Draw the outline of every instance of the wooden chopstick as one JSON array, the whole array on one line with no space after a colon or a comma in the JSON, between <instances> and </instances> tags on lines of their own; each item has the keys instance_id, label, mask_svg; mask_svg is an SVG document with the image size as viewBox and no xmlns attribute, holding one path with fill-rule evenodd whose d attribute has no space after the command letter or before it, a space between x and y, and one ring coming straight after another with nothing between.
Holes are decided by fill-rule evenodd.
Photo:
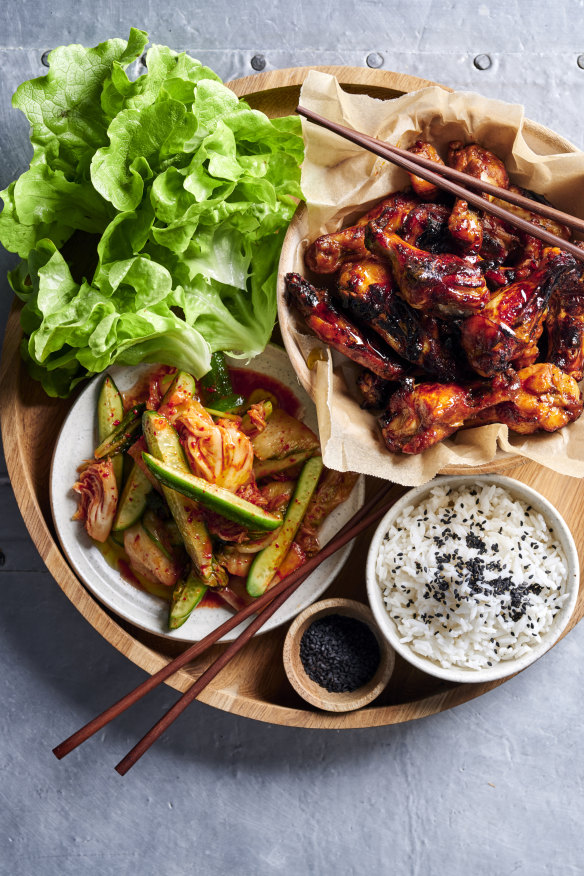
<instances>
[{"instance_id":1,"label":"wooden chopstick","mask_svg":"<svg viewBox=\"0 0 584 876\"><path fill-rule=\"evenodd\" d=\"M192 645L161 669L54 748L53 752L58 759L63 758L185 665L199 656L226 634L253 614L259 611L299 580L303 580L326 559L360 532L360 528L347 538L345 537L348 532L356 529L368 514L393 488L394 484L385 484L368 502L363 505L340 531L321 551L248 606L243 608L201 640Z\"/></svg>"},{"instance_id":2,"label":"wooden chopstick","mask_svg":"<svg viewBox=\"0 0 584 876\"><path fill-rule=\"evenodd\" d=\"M584 251L573 244L491 202L475 193L472 189L494 195L501 199L525 208L531 212L543 215L584 233L584 222L577 218L504 189L490 184L450 168L441 165L336 123L302 106L297 106L297 113L312 122L329 130L413 174L460 198L539 239L548 244L568 251L580 261L584 261Z\"/></svg>"},{"instance_id":3,"label":"wooden chopstick","mask_svg":"<svg viewBox=\"0 0 584 876\"><path fill-rule=\"evenodd\" d=\"M227 664L234 657L277 610L298 588L313 569L307 569L310 561L296 571L301 574L292 573L280 583L289 582L288 586L276 595L276 586L267 593L273 600L205 671L199 678L116 766L116 771L121 775L125 775L129 770ZM374 511L367 513L370 508L378 504L395 485L391 484L383 488L361 508L330 542L312 559L322 561L342 547L383 516L394 503L397 497L390 500Z\"/></svg>"},{"instance_id":4,"label":"wooden chopstick","mask_svg":"<svg viewBox=\"0 0 584 876\"><path fill-rule=\"evenodd\" d=\"M115 767L116 771L121 775L125 775L129 770L190 704L225 666L245 645L273 614L298 588L311 573L306 573L276 597L271 604L258 614L245 630L209 667L165 714L142 738Z\"/></svg>"},{"instance_id":5,"label":"wooden chopstick","mask_svg":"<svg viewBox=\"0 0 584 876\"><path fill-rule=\"evenodd\" d=\"M389 143L382 142L368 135L362 135L374 143L381 143L389 152L400 157L413 160L422 167L461 184L464 187L491 195L505 201L569 227L578 232L584 233L584 220L566 213L550 205L529 198L516 192L498 186L445 165L441 165L422 155L416 155Z\"/></svg>"}]
</instances>

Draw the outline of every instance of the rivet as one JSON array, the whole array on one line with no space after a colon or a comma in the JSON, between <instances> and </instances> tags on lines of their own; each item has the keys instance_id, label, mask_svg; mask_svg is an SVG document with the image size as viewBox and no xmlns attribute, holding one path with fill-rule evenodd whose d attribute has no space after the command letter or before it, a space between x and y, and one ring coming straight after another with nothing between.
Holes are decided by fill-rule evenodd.
<instances>
[{"instance_id":1,"label":"rivet","mask_svg":"<svg viewBox=\"0 0 584 876\"><path fill-rule=\"evenodd\" d=\"M380 53L372 52L367 56L366 61L367 66L371 68L379 68L383 66L384 60L383 56Z\"/></svg>"},{"instance_id":2,"label":"rivet","mask_svg":"<svg viewBox=\"0 0 584 876\"><path fill-rule=\"evenodd\" d=\"M487 54L480 54L475 57L473 62L475 67L476 68L483 71L489 69L492 65L492 61L491 57Z\"/></svg>"},{"instance_id":3,"label":"rivet","mask_svg":"<svg viewBox=\"0 0 584 876\"><path fill-rule=\"evenodd\" d=\"M49 66L48 56L51 50L47 50L42 54L41 59L41 64L46 67L50 67Z\"/></svg>"},{"instance_id":4,"label":"rivet","mask_svg":"<svg viewBox=\"0 0 584 876\"><path fill-rule=\"evenodd\" d=\"M261 54L257 54L252 57L251 61L251 65L254 70L259 71L263 70L266 65L266 61L265 57Z\"/></svg>"},{"instance_id":5,"label":"rivet","mask_svg":"<svg viewBox=\"0 0 584 876\"><path fill-rule=\"evenodd\" d=\"M584 54L582 54L578 56L577 60L577 64L579 68L584 69Z\"/></svg>"}]
</instances>

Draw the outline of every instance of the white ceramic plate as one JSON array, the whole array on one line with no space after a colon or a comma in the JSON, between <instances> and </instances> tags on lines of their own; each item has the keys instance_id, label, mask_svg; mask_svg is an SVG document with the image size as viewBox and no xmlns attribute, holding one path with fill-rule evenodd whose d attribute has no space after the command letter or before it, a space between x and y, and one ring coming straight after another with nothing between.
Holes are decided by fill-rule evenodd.
<instances>
[{"instance_id":1,"label":"white ceramic plate","mask_svg":"<svg viewBox=\"0 0 584 876\"><path fill-rule=\"evenodd\" d=\"M53 519L61 545L73 569L88 588L104 605L126 620L151 633L180 641L199 641L233 614L229 610L217 607L202 607L194 611L185 624L176 631L167 631L168 604L163 600L139 589L128 582L111 566L90 539L81 523L72 519L78 504L72 486L77 479L77 468L84 459L92 458L96 443L96 403L103 375L90 383L72 407L63 425L54 450L50 480L50 496ZM262 632L272 629L288 621L321 596L340 570L352 548L348 545L324 562L267 622ZM303 420L314 432L318 431L314 404L299 383L284 349L270 344L263 353L244 366L273 377L292 390L304 408ZM349 519L364 502L364 479L360 478L348 500L336 509L324 523L319 540L323 546ZM150 366L112 367L109 372L121 390L126 390L134 384L141 371ZM233 641L250 621L248 620L230 632L220 641ZM234 360L229 365L244 367Z\"/></svg>"}]
</instances>

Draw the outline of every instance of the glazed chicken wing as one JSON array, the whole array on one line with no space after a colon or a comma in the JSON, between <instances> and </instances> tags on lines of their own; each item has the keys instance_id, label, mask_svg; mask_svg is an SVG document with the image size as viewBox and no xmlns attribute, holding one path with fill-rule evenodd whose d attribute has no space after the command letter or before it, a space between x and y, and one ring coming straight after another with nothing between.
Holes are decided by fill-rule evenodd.
<instances>
[{"instance_id":1,"label":"glazed chicken wing","mask_svg":"<svg viewBox=\"0 0 584 876\"><path fill-rule=\"evenodd\" d=\"M400 235L407 243L429 252L443 252L448 245L448 232L450 212L444 205L427 203L422 203L413 208L407 216L400 231Z\"/></svg>"},{"instance_id":2,"label":"glazed chicken wing","mask_svg":"<svg viewBox=\"0 0 584 876\"><path fill-rule=\"evenodd\" d=\"M516 229L495 217L484 215L481 220L483 228L483 244L479 247L481 256L486 259L502 262L515 253L515 263L513 267L513 276L509 282L525 278L530 271L534 270L543 253L543 245L538 239ZM509 184L508 174L502 161L493 153L475 144L464 145L459 141L452 141L450 145L446 163L451 167L479 179L528 197L535 197L531 192ZM565 226L501 199L486 195L488 200L514 214L550 231L566 240L570 239L570 232Z\"/></svg>"},{"instance_id":3,"label":"glazed chicken wing","mask_svg":"<svg viewBox=\"0 0 584 876\"><path fill-rule=\"evenodd\" d=\"M492 203L502 207L509 212L534 224L566 240L571 240L571 233L568 227L552 219L506 201L495 197L491 198ZM513 185L508 186L509 191L523 196L547 205L552 206L544 196L534 194L532 191Z\"/></svg>"},{"instance_id":4,"label":"glazed chicken wing","mask_svg":"<svg viewBox=\"0 0 584 876\"><path fill-rule=\"evenodd\" d=\"M503 188L509 188L509 179L504 163L492 152L474 143L465 145L460 141L450 141L446 163L450 167L481 180Z\"/></svg>"},{"instance_id":5,"label":"glazed chicken wing","mask_svg":"<svg viewBox=\"0 0 584 876\"><path fill-rule=\"evenodd\" d=\"M373 219L377 219L382 226L386 226L392 230L399 230L408 214L420 201L409 193L400 193L391 195L377 204L353 225L338 232L320 236L307 249L304 257L306 265L311 271L321 274L335 273L344 260L362 258L369 256L364 241L366 225Z\"/></svg>"},{"instance_id":6,"label":"glazed chicken wing","mask_svg":"<svg viewBox=\"0 0 584 876\"><path fill-rule=\"evenodd\" d=\"M420 177L413 174L409 174L412 188L417 195L425 201L432 201L438 196L439 190L436 186ZM408 148L408 152L422 157L444 166L444 163L433 145L420 139L413 146Z\"/></svg>"},{"instance_id":7,"label":"glazed chicken wing","mask_svg":"<svg viewBox=\"0 0 584 876\"><path fill-rule=\"evenodd\" d=\"M584 272L578 267L561 278L551 297L546 325L548 338L548 361L554 364L577 381L581 381L584 373Z\"/></svg>"},{"instance_id":8,"label":"glazed chicken wing","mask_svg":"<svg viewBox=\"0 0 584 876\"><path fill-rule=\"evenodd\" d=\"M409 381L392 396L388 408L379 419L382 435L387 448L391 451L412 454L420 453L450 435L462 426L466 420L475 416L483 409L514 398L519 388L519 381L511 369L508 373L498 375L490 381L479 381L468 384L444 383L423 383L415 386Z\"/></svg>"},{"instance_id":9,"label":"glazed chicken wing","mask_svg":"<svg viewBox=\"0 0 584 876\"><path fill-rule=\"evenodd\" d=\"M506 269L514 274L512 282L526 277L536 268L543 255L546 245L539 239L520 230L507 226L518 238L518 243L513 254L512 266ZM568 227L558 222L498 198L491 197L490 199L493 204L500 206L509 212L535 225L548 231L565 240L571 240L571 233ZM510 184L509 191L551 206L545 198L530 191Z\"/></svg>"},{"instance_id":10,"label":"glazed chicken wing","mask_svg":"<svg viewBox=\"0 0 584 876\"><path fill-rule=\"evenodd\" d=\"M453 238L463 247L463 251L475 254L481 251L481 256L488 258L500 257L512 250L515 242L514 232L498 220L492 221L493 217L489 217L486 222L475 213L469 210L467 202L457 200L453 208L452 229ZM509 178L503 162L493 153L475 143L463 145L461 141L452 141L449 146L446 164L461 172L503 188L509 188Z\"/></svg>"},{"instance_id":11,"label":"glazed chicken wing","mask_svg":"<svg viewBox=\"0 0 584 876\"><path fill-rule=\"evenodd\" d=\"M375 254L390 261L401 297L411 306L439 317L466 316L482 310L489 296L484 278L479 268L454 255L429 253L407 243L395 233L381 226L374 220L367 226L365 241L368 249Z\"/></svg>"},{"instance_id":12,"label":"glazed chicken wing","mask_svg":"<svg viewBox=\"0 0 584 876\"><path fill-rule=\"evenodd\" d=\"M516 230L506 223L494 216L484 213L481 218L482 234L482 242L479 254L485 260L496 266L507 262L511 255L520 250L520 237Z\"/></svg>"},{"instance_id":13,"label":"glazed chicken wing","mask_svg":"<svg viewBox=\"0 0 584 876\"><path fill-rule=\"evenodd\" d=\"M296 304L317 336L367 369L356 378L363 408L384 410L379 421L388 450L418 454L463 426L501 422L518 432L554 431L580 415L583 403L576 382L584 376L584 272L562 248L547 247L531 233L444 193L418 176L415 170L410 174L411 192L396 192L374 206L349 228L318 238L305 253L306 267L317 273L336 274L327 291L316 289L293 273L286 277L288 300ZM484 208L493 202L568 241L572 235L567 227L532 212L530 203L518 208L504 199L513 191L535 201L545 199L511 184L504 163L497 155L476 143L450 142L444 162L433 145L419 138L408 151L477 179L503 190L501 199L483 192ZM547 327L547 343L540 343Z\"/></svg>"},{"instance_id":14,"label":"glazed chicken wing","mask_svg":"<svg viewBox=\"0 0 584 876\"><path fill-rule=\"evenodd\" d=\"M369 254L362 260L346 263L342 268L339 274L337 292L345 308L358 320L370 323L396 294L396 286L390 267Z\"/></svg>"},{"instance_id":15,"label":"glazed chicken wing","mask_svg":"<svg viewBox=\"0 0 584 876\"><path fill-rule=\"evenodd\" d=\"M311 329L320 339L352 360L370 370L385 380L399 380L406 372L406 368L380 340L365 333L339 313L325 290L317 289L296 273L288 273L285 279L288 301L298 309Z\"/></svg>"},{"instance_id":16,"label":"glazed chicken wing","mask_svg":"<svg viewBox=\"0 0 584 876\"><path fill-rule=\"evenodd\" d=\"M458 367L450 346L448 333L441 330L435 317L412 309L399 295L389 267L379 262L370 259L345 265L339 274L338 294L343 304L355 319L371 326L382 339L401 357L442 379L451 380L457 375Z\"/></svg>"},{"instance_id":17,"label":"glazed chicken wing","mask_svg":"<svg viewBox=\"0 0 584 876\"><path fill-rule=\"evenodd\" d=\"M475 256L479 254L483 241L483 227L478 213L471 209L466 201L457 198L448 220L448 230L451 238L460 252L468 256Z\"/></svg>"},{"instance_id":18,"label":"glazed chicken wing","mask_svg":"<svg viewBox=\"0 0 584 876\"><path fill-rule=\"evenodd\" d=\"M466 425L483 425L489 423L504 423L513 431L522 434L529 434L541 430L552 432L556 431L580 416L583 408L582 395L575 379L551 363L538 363L520 370L517 374L520 384L519 391L514 399L483 410L473 422Z\"/></svg>"},{"instance_id":19,"label":"glazed chicken wing","mask_svg":"<svg viewBox=\"0 0 584 876\"><path fill-rule=\"evenodd\" d=\"M361 216L354 224L358 227L364 227L371 221L377 219L381 220L395 230L399 230L409 212L419 203L419 199L410 192L404 191L391 194L376 204L368 211Z\"/></svg>"},{"instance_id":20,"label":"glazed chicken wing","mask_svg":"<svg viewBox=\"0 0 584 876\"><path fill-rule=\"evenodd\" d=\"M525 280L521 280L504 288L490 299L482 313L469 317L463 324L461 330L462 346L473 369L483 376L488 377L506 369L510 363L520 358L525 365L525 356L537 350L536 345L543 329L543 321L551 294L563 273L572 269L574 265L574 257L556 248L548 248L539 268Z\"/></svg>"}]
</instances>

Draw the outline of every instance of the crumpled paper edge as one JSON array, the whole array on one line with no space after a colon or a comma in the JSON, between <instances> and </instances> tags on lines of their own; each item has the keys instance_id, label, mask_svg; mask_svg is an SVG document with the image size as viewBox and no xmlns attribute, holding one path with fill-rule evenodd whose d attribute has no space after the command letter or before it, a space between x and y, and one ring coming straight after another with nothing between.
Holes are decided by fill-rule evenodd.
<instances>
[{"instance_id":1,"label":"crumpled paper edge","mask_svg":"<svg viewBox=\"0 0 584 876\"><path fill-rule=\"evenodd\" d=\"M545 128L547 155L537 154L528 143L524 131L523 107L465 92L450 93L434 85L389 101L345 93L334 76L311 70L302 86L300 104L345 125L405 147L419 137L427 137L443 148L451 139L475 140L503 157L513 182L544 194L556 207L584 218L584 153ZM512 435L504 424L463 430L420 455L392 454L384 447L374 416L362 410L350 391L346 376L354 367L345 358L326 350L326 360L304 375L316 404L325 465L338 471L350 470L379 477L407 486L422 485L447 466L474 466L492 463L498 450L530 459L561 474L584 478L584 417L554 434ZM370 153L302 119L306 150L301 183L307 202L304 231L291 264L280 269L303 272L303 252L316 236L336 229L392 191L409 186L407 174ZM317 345L300 321L292 315L282 327L292 334L304 357ZM535 146L538 137L528 136Z\"/></svg>"}]
</instances>

